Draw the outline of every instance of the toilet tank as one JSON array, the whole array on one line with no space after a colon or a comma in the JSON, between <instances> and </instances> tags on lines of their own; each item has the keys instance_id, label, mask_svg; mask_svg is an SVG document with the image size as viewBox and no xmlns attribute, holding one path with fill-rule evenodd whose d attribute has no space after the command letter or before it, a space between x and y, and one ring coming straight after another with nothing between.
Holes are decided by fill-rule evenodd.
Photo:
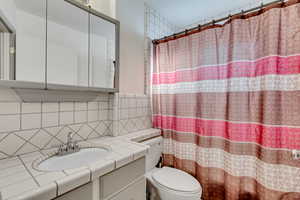
<instances>
[{"instance_id":1,"label":"toilet tank","mask_svg":"<svg viewBox=\"0 0 300 200\"><path fill-rule=\"evenodd\" d=\"M155 167L158 163L162 154L163 148L163 139L162 137L158 137L156 138L150 139L143 142L142 143L150 146L150 148L147 155L146 156L146 171L148 172L153 169L155 168Z\"/></svg>"}]
</instances>

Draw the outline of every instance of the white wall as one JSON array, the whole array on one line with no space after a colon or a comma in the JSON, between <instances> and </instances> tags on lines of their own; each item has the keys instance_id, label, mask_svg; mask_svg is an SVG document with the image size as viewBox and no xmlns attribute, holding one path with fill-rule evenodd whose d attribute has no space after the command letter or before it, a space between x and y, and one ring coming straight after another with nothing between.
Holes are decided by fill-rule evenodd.
<instances>
[{"instance_id":1,"label":"white wall","mask_svg":"<svg viewBox=\"0 0 300 200\"><path fill-rule=\"evenodd\" d=\"M144 27L144 2L141 0L116 0L116 14L117 18L121 23L120 60L120 92L123 93L144 94Z\"/></svg>"}]
</instances>

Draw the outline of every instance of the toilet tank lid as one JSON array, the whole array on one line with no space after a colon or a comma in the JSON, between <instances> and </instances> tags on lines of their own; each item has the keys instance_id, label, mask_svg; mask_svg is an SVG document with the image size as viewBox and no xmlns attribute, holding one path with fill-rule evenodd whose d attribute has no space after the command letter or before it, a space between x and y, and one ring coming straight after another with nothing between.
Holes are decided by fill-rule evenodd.
<instances>
[{"instance_id":1,"label":"toilet tank lid","mask_svg":"<svg viewBox=\"0 0 300 200\"><path fill-rule=\"evenodd\" d=\"M183 171L176 169L168 167L165 167L153 173L152 176L153 180L159 184L171 190L182 192L189 192L193 193L200 192L201 188L200 184L194 177L187 173Z\"/></svg>"}]
</instances>

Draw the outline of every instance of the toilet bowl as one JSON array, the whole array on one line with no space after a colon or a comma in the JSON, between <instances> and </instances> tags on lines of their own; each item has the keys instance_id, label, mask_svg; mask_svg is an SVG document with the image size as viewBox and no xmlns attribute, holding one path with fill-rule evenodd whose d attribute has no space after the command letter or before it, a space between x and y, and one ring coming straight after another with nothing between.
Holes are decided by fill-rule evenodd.
<instances>
[{"instance_id":1,"label":"toilet bowl","mask_svg":"<svg viewBox=\"0 0 300 200\"><path fill-rule=\"evenodd\" d=\"M146 176L148 184L147 190L148 190L150 200L200 200L202 193L202 189L200 184L194 177L187 173L183 171L169 167L157 168L155 166L158 162L162 152L162 138L161 137L142 142L145 144L149 145L150 147L148 154L146 156Z\"/></svg>"},{"instance_id":2,"label":"toilet bowl","mask_svg":"<svg viewBox=\"0 0 300 200\"><path fill-rule=\"evenodd\" d=\"M199 183L195 178L188 174L180 170L168 167L164 167L160 169L156 168L147 173L146 176L147 179L152 185L156 190L158 194L154 195L160 197L152 200L158 200L156 199L165 200L200 200L202 192L202 189Z\"/></svg>"}]
</instances>

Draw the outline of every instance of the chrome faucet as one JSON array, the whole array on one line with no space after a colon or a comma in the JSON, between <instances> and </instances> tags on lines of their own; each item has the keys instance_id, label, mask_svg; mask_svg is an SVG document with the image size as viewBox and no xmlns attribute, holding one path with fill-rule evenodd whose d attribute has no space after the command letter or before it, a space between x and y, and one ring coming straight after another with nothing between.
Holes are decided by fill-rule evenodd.
<instances>
[{"instance_id":1,"label":"chrome faucet","mask_svg":"<svg viewBox=\"0 0 300 200\"><path fill-rule=\"evenodd\" d=\"M66 155L80 151L80 148L76 141L73 141L73 136L74 138L75 133L69 132L67 136L67 143L65 144L60 145L58 150L57 155L61 156Z\"/></svg>"},{"instance_id":2,"label":"chrome faucet","mask_svg":"<svg viewBox=\"0 0 300 200\"><path fill-rule=\"evenodd\" d=\"M68 148L72 148L72 147L74 143L73 142L73 138L75 134L71 132L69 132L67 136L67 144L66 144Z\"/></svg>"}]
</instances>

